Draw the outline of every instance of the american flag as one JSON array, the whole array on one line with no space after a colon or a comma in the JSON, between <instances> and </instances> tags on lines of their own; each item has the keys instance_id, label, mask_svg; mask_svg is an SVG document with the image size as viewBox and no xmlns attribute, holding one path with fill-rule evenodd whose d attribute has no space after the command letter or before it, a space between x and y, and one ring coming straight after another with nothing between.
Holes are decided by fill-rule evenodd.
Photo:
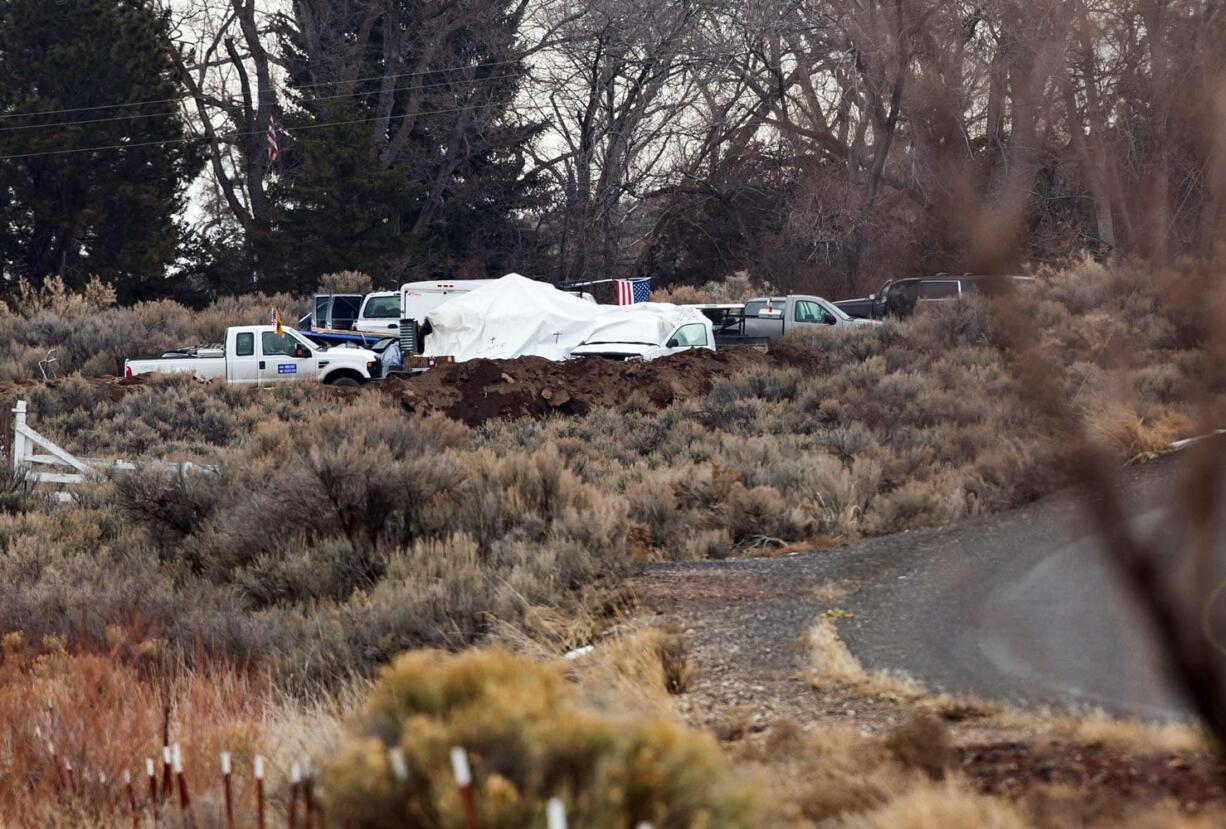
<instances>
[{"instance_id":1,"label":"american flag","mask_svg":"<svg viewBox=\"0 0 1226 829\"><path fill-rule=\"evenodd\" d=\"M282 322L282 318L278 310L274 308L270 313L270 324L276 327L276 332L279 337L283 333Z\"/></svg>"},{"instance_id":2,"label":"american flag","mask_svg":"<svg viewBox=\"0 0 1226 829\"><path fill-rule=\"evenodd\" d=\"M270 117L267 132L267 137L268 153L270 162L276 162L280 155L276 128L274 119Z\"/></svg>"},{"instance_id":3,"label":"american flag","mask_svg":"<svg viewBox=\"0 0 1226 829\"><path fill-rule=\"evenodd\" d=\"M615 280L617 305L627 305L650 301L651 278L633 280L621 279Z\"/></svg>"}]
</instances>

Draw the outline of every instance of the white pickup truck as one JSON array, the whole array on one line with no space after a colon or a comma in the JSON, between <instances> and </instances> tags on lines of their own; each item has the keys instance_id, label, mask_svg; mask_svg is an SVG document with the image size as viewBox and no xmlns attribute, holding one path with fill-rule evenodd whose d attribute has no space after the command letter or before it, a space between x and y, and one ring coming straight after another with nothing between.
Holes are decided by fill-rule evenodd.
<instances>
[{"instance_id":1,"label":"white pickup truck","mask_svg":"<svg viewBox=\"0 0 1226 829\"><path fill-rule=\"evenodd\" d=\"M264 386L288 380L310 378L339 387L354 387L381 376L381 363L373 351L345 346L323 349L292 329L284 327L279 335L273 325L228 327L223 349L198 349L188 352L167 354L160 358L125 361L125 377L153 373L189 373L202 380L223 380L228 383Z\"/></svg>"}]
</instances>

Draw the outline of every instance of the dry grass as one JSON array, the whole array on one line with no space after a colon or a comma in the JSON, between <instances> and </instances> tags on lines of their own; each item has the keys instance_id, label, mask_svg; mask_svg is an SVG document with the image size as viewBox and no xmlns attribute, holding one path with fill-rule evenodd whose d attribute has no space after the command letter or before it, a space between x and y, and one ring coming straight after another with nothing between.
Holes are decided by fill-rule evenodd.
<instances>
[{"instance_id":1,"label":"dry grass","mask_svg":"<svg viewBox=\"0 0 1226 829\"><path fill-rule=\"evenodd\" d=\"M0 720L4 725L3 750L0 754L0 813L18 825L73 825L79 820L104 825L128 822L119 782L127 771L143 786L145 758L155 757L160 770L161 747L166 741L182 743L186 767L199 795L212 786L201 778L212 778L219 750L229 750L244 770L267 740L259 723L268 701L267 683L232 670L188 671L157 663L153 677L119 655L71 655L55 640L31 648L16 633L5 637L0 669Z\"/></svg>"},{"instance_id":2,"label":"dry grass","mask_svg":"<svg viewBox=\"0 0 1226 829\"><path fill-rule=\"evenodd\" d=\"M1088 430L1090 436L1106 443L1131 463L1138 463L1169 452L1172 442L1194 434L1194 427L1190 417L1181 413L1163 414L1155 420L1148 420L1131 407L1121 402L1112 402L1089 419Z\"/></svg>"},{"instance_id":3,"label":"dry grass","mask_svg":"<svg viewBox=\"0 0 1226 829\"><path fill-rule=\"evenodd\" d=\"M1084 744L1099 744L1132 751L1150 751L1177 754L1197 753L1206 754L1214 751L1216 747L1209 734L1194 724L1174 722L1162 723L1118 719L1099 711L1079 716L1004 709L996 720L1003 728L1015 728L1030 734Z\"/></svg>"},{"instance_id":4,"label":"dry grass","mask_svg":"<svg viewBox=\"0 0 1226 829\"><path fill-rule=\"evenodd\" d=\"M832 603L841 601L850 595L850 589L846 586L837 582L826 582L814 588L813 594L816 599L823 602Z\"/></svg>"},{"instance_id":5,"label":"dry grass","mask_svg":"<svg viewBox=\"0 0 1226 829\"><path fill-rule=\"evenodd\" d=\"M1029 825L1020 812L1007 802L975 794L953 782L941 785L917 787L859 818L843 823L849 829L930 829L937 827L944 829L1025 829Z\"/></svg>"},{"instance_id":6,"label":"dry grass","mask_svg":"<svg viewBox=\"0 0 1226 829\"><path fill-rule=\"evenodd\" d=\"M859 694L897 702L916 702L928 697L927 692L912 679L882 671L867 671L839 637L835 621L837 615L827 613L823 615L810 631L808 640L813 652L811 667L807 675L808 681L816 688L838 687Z\"/></svg>"},{"instance_id":7,"label":"dry grass","mask_svg":"<svg viewBox=\"0 0 1226 829\"><path fill-rule=\"evenodd\" d=\"M678 631L648 628L628 632L603 640L588 654L574 662L575 672L582 685L585 701L597 710L647 713L660 717L670 718L676 715L672 697L685 691L693 681L694 667L690 664L684 639Z\"/></svg>"},{"instance_id":8,"label":"dry grass","mask_svg":"<svg viewBox=\"0 0 1226 829\"><path fill-rule=\"evenodd\" d=\"M1129 751L1181 754L1209 754L1217 748L1210 737L1200 726L1186 723L1155 723L1114 718L1102 712L1093 712L1078 716L1012 708L971 696L932 693L913 679L888 672L866 670L838 635L836 621L839 616L837 612L824 615L809 633L809 643L813 651L811 668L807 676L810 683L816 688L837 688L860 695L903 705L920 714L931 715L948 722L981 720L1003 732L1024 735L1029 739L1055 739L1084 745L1099 744Z\"/></svg>"}]
</instances>

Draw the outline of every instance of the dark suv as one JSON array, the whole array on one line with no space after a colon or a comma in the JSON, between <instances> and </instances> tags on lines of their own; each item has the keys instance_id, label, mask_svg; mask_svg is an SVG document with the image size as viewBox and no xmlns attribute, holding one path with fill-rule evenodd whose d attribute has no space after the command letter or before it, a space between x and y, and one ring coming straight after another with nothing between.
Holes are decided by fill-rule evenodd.
<instances>
[{"instance_id":1,"label":"dark suv","mask_svg":"<svg viewBox=\"0 0 1226 829\"><path fill-rule=\"evenodd\" d=\"M851 316L875 319L881 319L887 316L906 317L913 313L920 302L949 301L968 294L989 293L1000 289L1005 284L1004 280L1029 281L1034 277L1016 276L951 275L941 274L928 277L910 277L886 282L879 291L866 297L839 301L834 304Z\"/></svg>"}]
</instances>

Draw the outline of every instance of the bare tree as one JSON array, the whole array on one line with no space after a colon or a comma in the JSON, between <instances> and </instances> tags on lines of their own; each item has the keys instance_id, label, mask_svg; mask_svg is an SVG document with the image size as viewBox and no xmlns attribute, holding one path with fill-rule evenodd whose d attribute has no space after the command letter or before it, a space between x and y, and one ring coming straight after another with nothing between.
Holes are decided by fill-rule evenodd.
<instances>
[{"instance_id":1,"label":"bare tree","mask_svg":"<svg viewBox=\"0 0 1226 829\"><path fill-rule=\"evenodd\" d=\"M181 79L190 95L195 123L207 141L211 176L208 183L248 239L267 233L274 219L274 209L268 195L267 183L271 173L267 135L279 106L275 55L271 48L276 30L274 12L258 8L256 0L186 0L177 6L180 52L177 57Z\"/></svg>"},{"instance_id":2,"label":"bare tree","mask_svg":"<svg viewBox=\"0 0 1226 829\"><path fill-rule=\"evenodd\" d=\"M559 191L557 225L559 274L573 278L616 275L625 271L650 224L639 214L649 193L656 190L680 154L688 107L696 92L689 51L700 8L691 2L662 4L641 0L591 0L582 6L582 13L564 21L551 20L547 25L560 33L557 45L540 56L528 105L551 119L552 132L536 153L537 167L550 173Z\"/></svg>"}]
</instances>

